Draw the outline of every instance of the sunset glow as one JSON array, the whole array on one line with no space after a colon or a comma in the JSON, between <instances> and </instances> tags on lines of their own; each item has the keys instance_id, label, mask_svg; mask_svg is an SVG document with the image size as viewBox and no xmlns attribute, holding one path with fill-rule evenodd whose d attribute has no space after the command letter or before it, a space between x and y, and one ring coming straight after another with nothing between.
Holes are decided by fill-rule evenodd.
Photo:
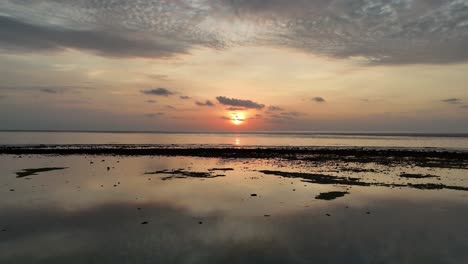
<instances>
[{"instance_id":1,"label":"sunset glow","mask_svg":"<svg viewBox=\"0 0 468 264\"><path fill-rule=\"evenodd\" d=\"M435 131L462 132L468 130L468 95L466 87L468 67L466 18L464 1L341 1L205 1L116 1L51 1L22 1L0 0L0 31L5 36L0 42L0 129L160 131Z\"/></svg>"},{"instance_id":2,"label":"sunset glow","mask_svg":"<svg viewBox=\"0 0 468 264\"><path fill-rule=\"evenodd\" d=\"M468 232L468 81L468 0L0 0L0 200L0 263L118 263L209 264L306 263L468 263Z\"/></svg>"},{"instance_id":3,"label":"sunset glow","mask_svg":"<svg viewBox=\"0 0 468 264\"><path fill-rule=\"evenodd\" d=\"M237 126L242 125L245 121L245 115L242 113L233 113L232 116L231 122L235 125Z\"/></svg>"}]
</instances>

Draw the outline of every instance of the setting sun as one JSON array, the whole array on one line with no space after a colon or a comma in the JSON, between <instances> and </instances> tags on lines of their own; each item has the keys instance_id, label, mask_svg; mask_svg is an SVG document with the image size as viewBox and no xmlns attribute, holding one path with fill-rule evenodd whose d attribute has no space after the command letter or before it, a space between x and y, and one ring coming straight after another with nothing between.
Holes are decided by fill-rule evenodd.
<instances>
[{"instance_id":1,"label":"setting sun","mask_svg":"<svg viewBox=\"0 0 468 264\"><path fill-rule=\"evenodd\" d=\"M242 125L245 121L245 115L242 113L233 113L232 115L231 122L235 125Z\"/></svg>"}]
</instances>

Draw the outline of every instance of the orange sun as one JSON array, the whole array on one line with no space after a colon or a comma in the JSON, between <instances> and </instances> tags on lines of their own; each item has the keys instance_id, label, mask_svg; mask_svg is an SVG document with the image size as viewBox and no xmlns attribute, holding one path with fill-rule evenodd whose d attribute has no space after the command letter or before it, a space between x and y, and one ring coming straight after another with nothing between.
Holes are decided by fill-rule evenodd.
<instances>
[{"instance_id":1,"label":"orange sun","mask_svg":"<svg viewBox=\"0 0 468 264\"><path fill-rule=\"evenodd\" d=\"M239 126L237 125L242 125L245 121L245 117L243 113L233 113L232 116L231 121L234 125Z\"/></svg>"}]
</instances>

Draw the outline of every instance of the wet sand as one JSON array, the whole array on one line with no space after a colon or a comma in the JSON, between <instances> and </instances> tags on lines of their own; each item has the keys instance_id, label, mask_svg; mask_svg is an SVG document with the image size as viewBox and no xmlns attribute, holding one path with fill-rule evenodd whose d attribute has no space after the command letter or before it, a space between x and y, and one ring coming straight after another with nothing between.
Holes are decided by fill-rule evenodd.
<instances>
[{"instance_id":1,"label":"wet sand","mask_svg":"<svg viewBox=\"0 0 468 264\"><path fill-rule=\"evenodd\" d=\"M214 148L157 148L133 149L129 147L0 147L0 263L327 263L468 263L468 193L467 154L432 150L273 148L260 149Z\"/></svg>"}]
</instances>

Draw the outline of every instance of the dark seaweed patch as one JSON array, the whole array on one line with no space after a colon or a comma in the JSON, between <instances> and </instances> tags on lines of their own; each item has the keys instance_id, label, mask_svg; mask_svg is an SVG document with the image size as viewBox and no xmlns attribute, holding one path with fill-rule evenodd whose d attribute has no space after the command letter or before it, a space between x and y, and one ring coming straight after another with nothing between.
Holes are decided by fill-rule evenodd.
<instances>
[{"instance_id":1,"label":"dark seaweed patch","mask_svg":"<svg viewBox=\"0 0 468 264\"><path fill-rule=\"evenodd\" d=\"M392 187L405 187L426 190L437 190L446 189L464 191L468 191L468 187L458 186L453 186L441 184L426 183L424 184L402 184L394 183L372 182L373 183L361 181L359 178L341 177L328 175L309 173L292 172L276 171L267 170L263 170L259 172L269 175L273 175L290 178L299 178L306 182L320 184L336 184L354 186L367 186Z\"/></svg>"},{"instance_id":2,"label":"dark seaweed patch","mask_svg":"<svg viewBox=\"0 0 468 264\"><path fill-rule=\"evenodd\" d=\"M419 179L424 178L441 178L438 176L428 174L424 175L425 174L413 174L407 173L404 173L400 174L400 177L407 178Z\"/></svg>"},{"instance_id":3,"label":"dark seaweed patch","mask_svg":"<svg viewBox=\"0 0 468 264\"><path fill-rule=\"evenodd\" d=\"M39 173L44 172L67 169L67 167L47 167L45 168L38 168L24 169L18 172L16 172L17 178L21 178L29 176L36 175Z\"/></svg>"},{"instance_id":4,"label":"dark seaweed patch","mask_svg":"<svg viewBox=\"0 0 468 264\"><path fill-rule=\"evenodd\" d=\"M210 172L197 172L187 171L180 169L176 170L164 170L152 172L147 172L144 174L148 175L152 175L161 174L172 175L166 177L160 178L163 180L167 180L181 178L211 178L224 177L221 175L217 174L215 175Z\"/></svg>"},{"instance_id":5,"label":"dark seaweed patch","mask_svg":"<svg viewBox=\"0 0 468 264\"><path fill-rule=\"evenodd\" d=\"M315 197L315 199L326 200L333 200L340 197L344 197L347 194L349 194L349 192L345 192L333 191L331 192L321 193Z\"/></svg>"},{"instance_id":6,"label":"dark seaweed patch","mask_svg":"<svg viewBox=\"0 0 468 264\"><path fill-rule=\"evenodd\" d=\"M212 169L208 169L208 171L224 171L222 172L228 171L232 171L235 169L231 168L210 168Z\"/></svg>"}]
</instances>

